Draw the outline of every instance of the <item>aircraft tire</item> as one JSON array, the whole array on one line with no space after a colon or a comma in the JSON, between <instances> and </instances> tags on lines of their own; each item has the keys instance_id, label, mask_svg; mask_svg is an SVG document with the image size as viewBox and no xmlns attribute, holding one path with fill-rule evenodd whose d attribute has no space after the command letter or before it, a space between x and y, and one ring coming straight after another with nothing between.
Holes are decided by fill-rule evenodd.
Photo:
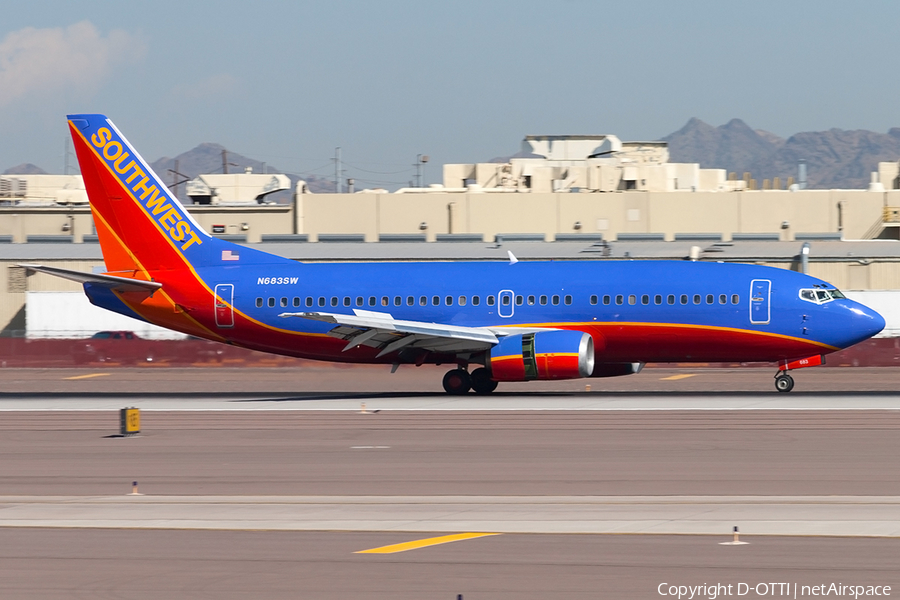
<instances>
[{"instance_id":1,"label":"aircraft tire","mask_svg":"<svg viewBox=\"0 0 900 600\"><path fill-rule=\"evenodd\" d=\"M481 367L474 370L470 375L472 388L476 394L488 394L494 391L498 387L498 382L491 379L489 372L486 368Z\"/></svg>"},{"instance_id":2,"label":"aircraft tire","mask_svg":"<svg viewBox=\"0 0 900 600\"><path fill-rule=\"evenodd\" d=\"M455 395L462 395L468 393L472 385L471 375L464 369L454 369L447 372L442 381L444 389L448 394Z\"/></svg>"},{"instance_id":3,"label":"aircraft tire","mask_svg":"<svg viewBox=\"0 0 900 600\"><path fill-rule=\"evenodd\" d=\"M775 386L778 391L783 393L789 392L793 389L794 385L794 380L790 375L786 374L782 374L775 378Z\"/></svg>"}]
</instances>

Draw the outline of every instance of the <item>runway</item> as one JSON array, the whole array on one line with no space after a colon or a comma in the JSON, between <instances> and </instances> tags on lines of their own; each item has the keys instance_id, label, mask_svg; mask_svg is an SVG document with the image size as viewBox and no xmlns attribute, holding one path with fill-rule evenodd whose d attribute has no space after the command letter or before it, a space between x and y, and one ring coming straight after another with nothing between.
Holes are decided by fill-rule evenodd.
<instances>
[{"instance_id":1,"label":"runway","mask_svg":"<svg viewBox=\"0 0 900 600\"><path fill-rule=\"evenodd\" d=\"M293 384L289 374L276 370L131 370L0 372L0 544L2 597L125 597L244 597L265 591L266 597L371 598L457 597L532 598L657 597L661 582L703 583L714 579L811 582L830 577L899 586L900 540L900 397L895 370L823 369L800 391L785 395L768 390L772 375L758 370L658 370L634 383L593 381L591 390L518 389L487 397L450 398L422 386L402 392L387 391L393 376L366 370L367 388L353 383L327 390L323 382L355 380L344 371ZM355 552L466 532L500 533L386 555ZM118 408L138 405L143 414L140 436L118 438ZM748 546L723 546L737 525ZM144 573L135 587L127 571ZM143 496L129 496L135 480Z\"/></svg>"},{"instance_id":2,"label":"runway","mask_svg":"<svg viewBox=\"0 0 900 600\"><path fill-rule=\"evenodd\" d=\"M728 523L739 525L745 536L801 536L900 537L900 497L870 496L545 496L289 496L122 496L108 497L0 497L0 527L170 529L252 531L319 531L480 532L534 534L653 534L716 535L725 541L732 530Z\"/></svg>"}]
</instances>

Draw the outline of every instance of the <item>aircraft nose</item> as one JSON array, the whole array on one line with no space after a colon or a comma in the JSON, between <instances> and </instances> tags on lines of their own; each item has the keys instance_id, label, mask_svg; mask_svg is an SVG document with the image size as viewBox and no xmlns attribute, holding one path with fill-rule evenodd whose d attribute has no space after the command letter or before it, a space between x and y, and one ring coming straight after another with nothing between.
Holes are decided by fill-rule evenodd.
<instances>
[{"instance_id":1,"label":"aircraft nose","mask_svg":"<svg viewBox=\"0 0 900 600\"><path fill-rule=\"evenodd\" d=\"M864 311L870 319L868 337L871 337L881 332L886 327L886 322L883 316L880 313L868 308Z\"/></svg>"},{"instance_id":2,"label":"aircraft nose","mask_svg":"<svg viewBox=\"0 0 900 600\"><path fill-rule=\"evenodd\" d=\"M854 313L853 324L854 333L858 334L860 341L873 337L885 328L886 322L883 316L876 311L858 303L850 309Z\"/></svg>"}]
</instances>

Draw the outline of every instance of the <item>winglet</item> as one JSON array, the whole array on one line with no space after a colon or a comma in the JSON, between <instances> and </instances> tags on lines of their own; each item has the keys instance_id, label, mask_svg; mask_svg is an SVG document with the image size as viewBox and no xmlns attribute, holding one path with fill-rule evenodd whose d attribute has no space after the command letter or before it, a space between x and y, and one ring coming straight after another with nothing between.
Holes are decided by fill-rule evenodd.
<instances>
[{"instance_id":1,"label":"winglet","mask_svg":"<svg viewBox=\"0 0 900 600\"><path fill-rule=\"evenodd\" d=\"M507 250L510 265L517 264L515 263L519 262L516 256L509 250Z\"/></svg>"}]
</instances>

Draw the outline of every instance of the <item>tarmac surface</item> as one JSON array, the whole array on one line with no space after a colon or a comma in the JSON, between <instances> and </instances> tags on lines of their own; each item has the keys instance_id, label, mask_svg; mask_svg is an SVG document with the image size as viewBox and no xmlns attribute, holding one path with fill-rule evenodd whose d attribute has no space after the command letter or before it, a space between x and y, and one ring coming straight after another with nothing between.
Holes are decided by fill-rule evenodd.
<instances>
[{"instance_id":1,"label":"tarmac surface","mask_svg":"<svg viewBox=\"0 0 900 600\"><path fill-rule=\"evenodd\" d=\"M502 385L499 396L451 398L436 392L442 370L409 369L390 376L385 368L249 369L105 369L0 371L0 598L457 598L651 598L673 585L731 584L751 586L747 595L793 595L793 589L754 588L758 583L799 585L844 584L900 587L900 369L813 369L796 373L797 387L790 395L774 392L769 369L648 369L636 376L606 380ZM141 434L118 437L118 407L142 408ZM407 543L467 532L459 541ZM748 545L728 546L735 525ZM359 554L398 543L403 550ZM135 480L142 495L130 495Z\"/></svg>"}]
</instances>

